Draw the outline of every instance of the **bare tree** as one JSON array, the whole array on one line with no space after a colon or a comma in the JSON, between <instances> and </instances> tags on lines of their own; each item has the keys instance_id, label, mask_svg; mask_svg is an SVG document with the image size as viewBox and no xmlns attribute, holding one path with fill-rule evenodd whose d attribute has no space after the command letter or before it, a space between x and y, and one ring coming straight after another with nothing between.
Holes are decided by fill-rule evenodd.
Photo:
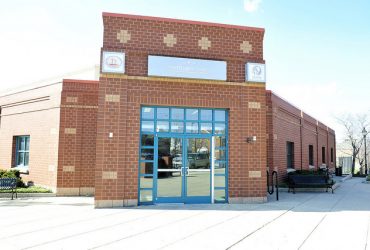
<instances>
[{"instance_id":1,"label":"bare tree","mask_svg":"<svg viewBox=\"0 0 370 250\"><path fill-rule=\"evenodd\" d=\"M358 115L355 117L352 115L347 115L342 118L337 118L338 122L344 127L345 131L345 137L344 144L345 148L349 148L351 150L343 152L352 155L352 161L351 172L353 176L355 169L356 158L362 167L364 160L364 156L360 156L359 154L361 150L363 142L363 136L361 132L363 128L369 127L369 122L366 115Z\"/></svg>"},{"instance_id":2,"label":"bare tree","mask_svg":"<svg viewBox=\"0 0 370 250\"><path fill-rule=\"evenodd\" d=\"M369 139L367 135L368 135L369 131L369 127L370 123L367 115L365 114L358 116L358 123L360 127L361 131L361 135L363 140L363 144L365 144L365 143L364 139L366 138L366 144L368 147L369 143ZM360 150L359 154L357 156L358 161L361 167L361 173L364 174L364 173L367 174L367 169L365 169L365 154L367 157L369 153L369 149L367 146L366 151L368 152L365 152L365 147L362 147ZM364 137L363 132L364 131L366 131L367 132L365 137Z\"/></svg>"}]
</instances>

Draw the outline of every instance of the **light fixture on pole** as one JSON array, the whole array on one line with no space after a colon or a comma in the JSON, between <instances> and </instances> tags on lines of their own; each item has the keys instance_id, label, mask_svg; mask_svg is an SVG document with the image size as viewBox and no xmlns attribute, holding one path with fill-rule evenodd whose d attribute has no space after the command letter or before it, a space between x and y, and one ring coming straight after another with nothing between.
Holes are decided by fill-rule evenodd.
<instances>
[{"instance_id":1,"label":"light fixture on pole","mask_svg":"<svg viewBox=\"0 0 370 250\"><path fill-rule=\"evenodd\" d=\"M367 163L367 157L366 138L368 132L367 132L365 128L363 128L362 133L362 134L364 138L364 142L365 154L364 152L365 158L365 172L366 176L368 174Z\"/></svg>"}]
</instances>

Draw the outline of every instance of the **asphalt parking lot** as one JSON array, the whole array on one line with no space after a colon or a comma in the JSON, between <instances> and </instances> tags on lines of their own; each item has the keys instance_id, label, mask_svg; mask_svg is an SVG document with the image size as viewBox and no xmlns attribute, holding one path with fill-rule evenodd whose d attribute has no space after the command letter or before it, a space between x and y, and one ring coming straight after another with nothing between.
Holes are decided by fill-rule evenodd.
<instances>
[{"instance_id":1,"label":"asphalt parking lot","mask_svg":"<svg viewBox=\"0 0 370 250\"><path fill-rule=\"evenodd\" d=\"M268 203L235 205L224 204L206 205L163 205L116 209L94 209L92 197L55 197L21 198L12 201L5 198L0 198L0 249L316 249L351 249L370 249L369 231L370 219L370 185L362 183L363 179L346 180L333 194L322 192L298 192L294 194L282 192L278 202L271 196Z\"/></svg>"}]
</instances>

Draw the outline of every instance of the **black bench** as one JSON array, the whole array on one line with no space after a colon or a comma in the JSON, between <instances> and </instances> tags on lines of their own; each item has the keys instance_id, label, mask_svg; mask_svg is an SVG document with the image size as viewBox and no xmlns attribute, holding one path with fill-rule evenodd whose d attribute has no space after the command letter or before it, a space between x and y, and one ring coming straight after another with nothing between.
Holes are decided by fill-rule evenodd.
<instances>
[{"instance_id":1,"label":"black bench","mask_svg":"<svg viewBox=\"0 0 370 250\"><path fill-rule=\"evenodd\" d=\"M326 192L328 192L329 187L332 191L333 194L333 189L332 187L334 183L332 179L331 179L326 175L289 175L288 178L288 187L289 187L288 191L289 193L291 189L293 189L293 193L295 193L295 188L305 187L326 188Z\"/></svg>"},{"instance_id":2,"label":"black bench","mask_svg":"<svg viewBox=\"0 0 370 250\"><path fill-rule=\"evenodd\" d=\"M17 189L16 191L17 183L17 178L0 178L0 190L10 190L12 194L12 201L13 199L14 193L17 199Z\"/></svg>"}]
</instances>

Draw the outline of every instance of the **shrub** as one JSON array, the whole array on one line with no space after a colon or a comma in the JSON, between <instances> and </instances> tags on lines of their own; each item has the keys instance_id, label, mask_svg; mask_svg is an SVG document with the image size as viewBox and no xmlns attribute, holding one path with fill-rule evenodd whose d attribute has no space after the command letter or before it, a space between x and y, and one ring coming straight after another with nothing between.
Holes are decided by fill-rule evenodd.
<instances>
[{"instance_id":1,"label":"shrub","mask_svg":"<svg viewBox=\"0 0 370 250\"><path fill-rule=\"evenodd\" d=\"M369 174L366 178L367 181L370 181L370 176Z\"/></svg>"},{"instance_id":2,"label":"shrub","mask_svg":"<svg viewBox=\"0 0 370 250\"><path fill-rule=\"evenodd\" d=\"M26 186L22 180L22 178L20 176L20 171L18 170L12 170L14 169L8 170L0 169L0 178L17 178L17 187L24 187Z\"/></svg>"}]
</instances>

